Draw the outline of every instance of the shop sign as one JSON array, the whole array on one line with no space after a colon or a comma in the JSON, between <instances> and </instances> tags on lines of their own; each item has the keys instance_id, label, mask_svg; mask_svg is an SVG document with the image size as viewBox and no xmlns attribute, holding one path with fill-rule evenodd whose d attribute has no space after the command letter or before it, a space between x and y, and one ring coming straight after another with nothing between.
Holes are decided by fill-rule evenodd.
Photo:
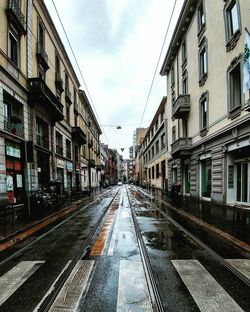
<instances>
[{"instance_id":1,"label":"shop sign","mask_svg":"<svg viewBox=\"0 0 250 312\"><path fill-rule=\"evenodd\" d=\"M64 168L65 166L65 161L61 159L57 159L57 167L60 168Z\"/></svg>"},{"instance_id":2,"label":"shop sign","mask_svg":"<svg viewBox=\"0 0 250 312\"><path fill-rule=\"evenodd\" d=\"M21 158L21 153L20 149L15 148L11 146L6 146L6 155L18 158Z\"/></svg>"},{"instance_id":3,"label":"shop sign","mask_svg":"<svg viewBox=\"0 0 250 312\"><path fill-rule=\"evenodd\" d=\"M69 171L73 171L73 163L72 162L68 162L67 160L66 165L66 169Z\"/></svg>"},{"instance_id":4,"label":"shop sign","mask_svg":"<svg viewBox=\"0 0 250 312\"><path fill-rule=\"evenodd\" d=\"M80 164L76 163L75 166L76 171L80 171Z\"/></svg>"}]
</instances>

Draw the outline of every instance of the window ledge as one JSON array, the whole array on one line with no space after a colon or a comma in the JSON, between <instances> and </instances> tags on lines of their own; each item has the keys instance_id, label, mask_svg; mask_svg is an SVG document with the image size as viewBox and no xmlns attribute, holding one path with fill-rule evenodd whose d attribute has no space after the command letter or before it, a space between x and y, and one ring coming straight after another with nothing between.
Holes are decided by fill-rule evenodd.
<instances>
[{"instance_id":1,"label":"window ledge","mask_svg":"<svg viewBox=\"0 0 250 312\"><path fill-rule=\"evenodd\" d=\"M205 128L201 130L200 131L200 136L202 137L206 136L207 132L208 134L208 130L209 129Z\"/></svg>"},{"instance_id":2,"label":"window ledge","mask_svg":"<svg viewBox=\"0 0 250 312\"><path fill-rule=\"evenodd\" d=\"M228 52L232 50L233 50L237 43L241 35L241 31L239 30L238 29L235 33L230 39L227 43L226 46L226 51Z\"/></svg>"},{"instance_id":3,"label":"window ledge","mask_svg":"<svg viewBox=\"0 0 250 312\"><path fill-rule=\"evenodd\" d=\"M232 119L236 118L236 117L240 116L241 112L241 105L239 105L229 111L229 118Z\"/></svg>"},{"instance_id":4,"label":"window ledge","mask_svg":"<svg viewBox=\"0 0 250 312\"><path fill-rule=\"evenodd\" d=\"M207 79L208 75L206 72L199 81L199 85L200 87L204 85Z\"/></svg>"}]
</instances>

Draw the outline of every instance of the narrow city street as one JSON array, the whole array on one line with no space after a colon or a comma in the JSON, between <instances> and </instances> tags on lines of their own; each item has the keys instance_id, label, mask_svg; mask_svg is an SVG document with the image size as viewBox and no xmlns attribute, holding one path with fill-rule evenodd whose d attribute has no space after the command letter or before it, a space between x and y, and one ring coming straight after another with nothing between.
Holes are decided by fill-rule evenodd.
<instances>
[{"instance_id":1,"label":"narrow city street","mask_svg":"<svg viewBox=\"0 0 250 312\"><path fill-rule=\"evenodd\" d=\"M27 239L0 253L0 285L1 289L0 300L0 311L16 312L37 311L202 311L250 311L249 289L250 271L250 260L244 258L234 250L229 251L222 246L220 256L244 276L248 284L222 263L216 256L193 239L185 229L174 220L170 211L164 210L150 199L145 192L132 185L115 186L102 197L50 226L31 236ZM199 240L199 232L196 239Z\"/></svg>"}]
</instances>

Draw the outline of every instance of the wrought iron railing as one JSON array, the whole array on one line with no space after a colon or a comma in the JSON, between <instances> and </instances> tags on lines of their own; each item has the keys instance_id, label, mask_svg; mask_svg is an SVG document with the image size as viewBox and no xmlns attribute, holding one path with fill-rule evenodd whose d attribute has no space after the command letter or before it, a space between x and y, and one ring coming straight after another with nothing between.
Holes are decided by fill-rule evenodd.
<instances>
[{"instance_id":1,"label":"wrought iron railing","mask_svg":"<svg viewBox=\"0 0 250 312\"><path fill-rule=\"evenodd\" d=\"M14 14L16 18L19 22L24 30L26 30L26 22L25 17L20 8L17 1L15 0L9 0L8 8L12 13L13 14Z\"/></svg>"},{"instance_id":2,"label":"wrought iron railing","mask_svg":"<svg viewBox=\"0 0 250 312\"><path fill-rule=\"evenodd\" d=\"M13 122L11 118L5 118L4 121L4 130L17 136L24 138L24 125L21 123L19 123Z\"/></svg>"}]
</instances>

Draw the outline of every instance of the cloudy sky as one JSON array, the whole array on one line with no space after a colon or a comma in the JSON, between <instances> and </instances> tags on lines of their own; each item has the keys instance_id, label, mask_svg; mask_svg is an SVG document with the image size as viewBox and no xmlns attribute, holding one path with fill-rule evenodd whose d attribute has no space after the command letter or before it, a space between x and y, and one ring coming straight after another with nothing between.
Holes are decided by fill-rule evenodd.
<instances>
[{"instance_id":1,"label":"cloudy sky","mask_svg":"<svg viewBox=\"0 0 250 312\"><path fill-rule=\"evenodd\" d=\"M161 49L173 6L174 0L58 0L54 1L72 46L88 88L96 111L105 134L101 136L101 142L108 143L111 148L117 148L121 154L120 148L125 148L123 154L124 158L128 158L128 149L132 144L134 130L139 127L157 62ZM148 126L162 98L166 93L166 79L158 74L167 50L168 44L181 8L183 0L177 0L176 8L157 73L152 91L142 123L143 128ZM63 32L54 8L52 0L44 0L47 6L74 67L83 89L85 88ZM121 125L121 130L116 129L115 125Z\"/></svg>"}]
</instances>

